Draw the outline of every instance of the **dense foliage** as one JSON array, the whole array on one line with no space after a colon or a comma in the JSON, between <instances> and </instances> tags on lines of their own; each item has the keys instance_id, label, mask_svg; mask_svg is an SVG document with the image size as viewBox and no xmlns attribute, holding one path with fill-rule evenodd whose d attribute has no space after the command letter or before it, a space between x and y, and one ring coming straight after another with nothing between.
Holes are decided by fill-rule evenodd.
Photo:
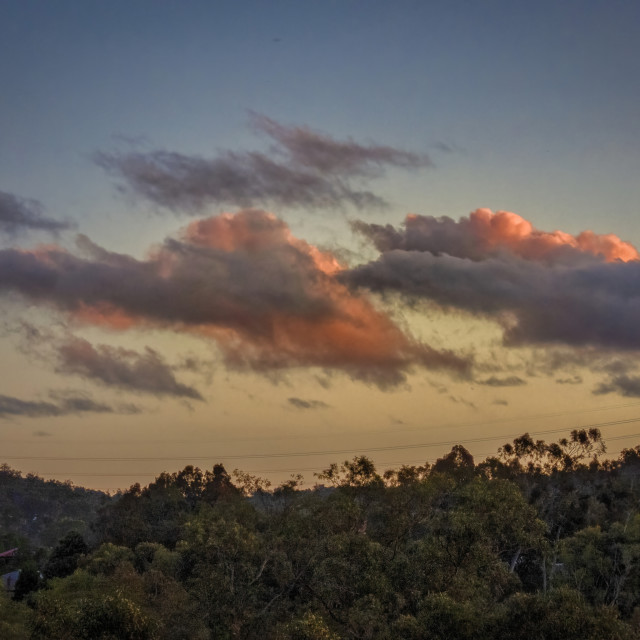
<instances>
[{"instance_id":1,"label":"dense foliage","mask_svg":"<svg viewBox=\"0 0 640 640\"><path fill-rule=\"evenodd\" d=\"M110 497L103 492L76 487L70 484L52 480L46 481L32 473L25 476L5 464L0 464L0 541L1 551L11 546L11 541L28 541L32 546L53 547L67 533L74 531L90 538L91 534L90 526L94 520L100 507L110 501Z\"/></svg>"},{"instance_id":2,"label":"dense foliage","mask_svg":"<svg viewBox=\"0 0 640 640\"><path fill-rule=\"evenodd\" d=\"M96 509L90 531L67 532L51 550L30 556L37 578L20 595L22 602L0 596L0 637L46 639L301 639L465 639L590 640L640 638L640 447L625 450L617 460L598 461L605 449L599 432L574 430L570 437L549 445L525 435L500 449L498 455L476 464L468 451L459 445L432 466L406 467L379 474L370 459L362 456L328 468L317 477L324 484L302 491L298 477L270 492L259 480L241 473L232 479L221 464L206 472L190 466L177 473L161 475L145 489L137 485Z\"/></svg>"}]
</instances>

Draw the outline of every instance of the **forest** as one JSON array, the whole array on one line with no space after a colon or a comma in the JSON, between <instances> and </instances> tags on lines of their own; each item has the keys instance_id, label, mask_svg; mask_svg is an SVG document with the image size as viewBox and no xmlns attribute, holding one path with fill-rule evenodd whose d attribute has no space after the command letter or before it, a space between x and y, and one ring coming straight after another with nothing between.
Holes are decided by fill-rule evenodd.
<instances>
[{"instance_id":1,"label":"forest","mask_svg":"<svg viewBox=\"0 0 640 640\"><path fill-rule=\"evenodd\" d=\"M477 463L462 444L432 464L379 471L370 459L362 455L319 471L308 489L299 475L274 488L260 478L216 464L211 470L188 466L178 472L161 474L151 483L111 495L21 473L5 464L0 467L0 551L18 549L0 560L0 574L21 570L13 591L0 590L0 637L4 640L186 639L309 640L367 639L443 640L460 639L592 640L640 638L640 446L623 450L617 458L607 457L601 432L596 428L575 430L552 444L524 435L501 447L495 455Z\"/></svg>"}]
</instances>

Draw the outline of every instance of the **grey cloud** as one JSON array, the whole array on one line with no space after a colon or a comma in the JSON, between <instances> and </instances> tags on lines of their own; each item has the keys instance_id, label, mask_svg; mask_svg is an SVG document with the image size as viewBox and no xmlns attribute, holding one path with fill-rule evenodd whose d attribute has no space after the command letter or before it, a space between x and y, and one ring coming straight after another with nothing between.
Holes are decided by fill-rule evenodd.
<instances>
[{"instance_id":1,"label":"grey cloud","mask_svg":"<svg viewBox=\"0 0 640 640\"><path fill-rule=\"evenodd\" d=\"M432 216L413 215L406 218L403 227L399 229L391 224L381 225L357 220L352 223L353 230L369 239L380 252L396 250L415 251L427 251L436 255L445 254L460 257L466 257L478 259L486 255L486 248L471 231L467 218L457 221L445 216L437 218Z\"/></svg>"},{"instance_id":2,"label":"grey cloud","mask_svg":"<svg viewBox=\"0 0 640 640\"><path fill-rule=\"evenodd\" d=\"M124 405L116 407L95 401L83 395L70 395L66 394L59 396L52 394L55 402L24 400L13 396L0 395L0 419L15 417L29 417L33 418L44 417L56 417L89 413L136 413L140 410L133 405Z\"/></svg>"},{"instance_id":3,"label":"grey cloud","mask_svg":"<svg viewBox=\"0 0 640 640\"><path fill-rule=\"evenodd\" d=\"M316 400L306 400L296 397L288 398L288 402L293 406L298 409L322 409L330 407L328 404L322 401Z\"/></svg>"},{"instance_id":4,"label":"grey cloud","mask_svg":"<svg viewBox=\"0 0 640 640\"><path fill-rule=\"evenodd\" d=\"M555 380L556 384L566 384L573 385L582 384L583 380L580 375L573 375L575 376L564 378L560 378Z\"/></svg>"},{"instance_id":5,"label":"grey cloud","mask_svg":"<svg viewBox=\"0 0 640 640\"><path fill-rule=\"evenodd\" d=\"M58 405L44 401L33 401L23 400L15 397L0 395L0 418L14 416L37 417L63 415L63 411Z\"/></svg>"},{"instance_id":6,"label":"grey cloud","mask_svg":"<svg viewBox=\"0 0 640 640\"><path fill-rule=\"evenodd\" d=\"M97 402L85 396L71 396L69 397L61 398L59 406L63 413L67 414L86 413L112 413L116 410L111 406L104 403Z\"/></svg>"},{"instance_id":7,"label":"grey cloud","mask_svg":"<svg viewBox=\"0 0 640 640\"><path fill-rule=\"evenodd\" d=\"M287 127L263 115L252 113L252 123L254 128L265 133L273 139L276 143L272 149L274 153L284 156L286 161L294 165L301 165L318 171L323 174L335 174L345 176L378 176L386 165L408 169L431 166L432 162L428 156L405 151L393 147L380 145L362 145L350 139L346 141L337 141L326 135L318 133L307 127Z\"/></svg>"},{"instance_id":8,"label":"grey cloud","mask_svg":"<svg viewBox=\"0 0 640 640\"><path fill-rule=\"evenodd\" d=\"M593 394L600 395L612 393L616 393L625 397L640 397L640 376L622 375L613 376L606 382L601 383L593 390Z\"/></svg>"},{"instance_id":9,"label":"grey cloud","mask_svg":"<svg viewBox=\"0 0 640 640\"><path fill-rule=\"evenodd\" d=\"M502 378L492 376L486 379L476 381L478 384L495 387L510 387L526 385L526 381L521 378L513 375Z\"/></svg>"},{"instance_id":10,"label":"grey cloud","mask_svg":"<svg viewBox=\"0 0 640 640\"><path fill-rule=\"evenodd\" d=\"M23 198L0 190L0 232L10 236L14 236L25 230L40 230L55 234L60 231L68 229L73 226L70 222L57 220L43 215L42 206L36 201Z\"/></svg>"},{"instance_id":11,"label":"grey cloud","mask_svg":"<svg viewBox=\"0 0 640 640\"><path fill-rule=\"evenodd\" d=\"M534 350L527 364L527 368L532 376L540 374L550 376L566 372L563 379L567 384L569 380L576 380L581 377L575 373L578 368L588 368L593 371L614 375L625 374L638 368L637 358L634 352L630 351L626 353L606 348L584 346L570 348L561 346Z\"/></svg>"},{"instance_id":12,"label":"grey cloud","mask_svg":"<svg viewBox=\"0 0 640 640\"><path fill-rule=\"evenodd\" d=\"M162 396L174 396L203 401L203 396L194 388L177 381L171 368L157 352L147 347L142 354L131 350L102 344L95 346L83 339L73 337L56 348L58 362L57 371L61 373L76 374L100 383L132 392L142 392Z\"/></svg>"},{"instance_id":13,"label":"grey cloud","mask_svg":"<svg viewBox=\"0 0 640 640\"><path fill-rule=\"evenodd\" d=\"M346 272L341 277L352 285L383 293L396 292L413 299L428 299L446 308L454 308L495 318L504 325L504 342L512 345L538 343L628 349L640 349L640 334L637 330L640 320L640 261L603 263L595 259L574 264L543 264L508 255L477 261L420 251L391 250L384 253L376 260Z\"/></svg>"},{"instance_id":14,"label":"grey cloud","mask_svg":"<svg viewBox=\"0 0 640 640\"><path fill-rule=\"evenodd\" d=\"M597 370L605 372L613 376L618 376L629 373L629 372L637 369L639 364L637 358L633 356L617 355L603 358L599 364Z\"/></svg>"},{"instance_id":15,"label":"grey cloud","mask_svg":"<svg viewBox=\"0 0 640 640\"><path fill-rule=\"evenodd\" d=\"M311 208L335 208L347 202L359 208L385 206L385 201L371 192L354 190L342 181L284 165L261 153L255 152L245 154L228 152L211 159L190 156L170 151L154 151L146 153L111 154L103 153L95 154L96 162L111 174L123 179L131 190L155 204L181 213L197 213L211 204L244 208L267 203L277 207L300 206Z\"/></svg>"},{"instance_id":16,"label":"grey cloud","mask_svg":"<svg viewBox=\"0 0 640 640\"><path fill-rule=\"evenodd\" d=\"M254 127L270 136L274 143L269 153L224 151L211 159L162 150L148 152L110 153L95 153L95 162L116 178L121 179L130 190L155 204L176 211L196 213L211 204L244 208L268 204L274 206L303 206L307 208L334 208L349 204L361 209L385 206L385 201L370 191L357 188L354 184L380 175L386 167L411 168L425 167L431 164L428 157L385 146L358 144L350 140L342 142L302 127L286 127L264 116L253 115Z\"/></svg>"}]
</instances>

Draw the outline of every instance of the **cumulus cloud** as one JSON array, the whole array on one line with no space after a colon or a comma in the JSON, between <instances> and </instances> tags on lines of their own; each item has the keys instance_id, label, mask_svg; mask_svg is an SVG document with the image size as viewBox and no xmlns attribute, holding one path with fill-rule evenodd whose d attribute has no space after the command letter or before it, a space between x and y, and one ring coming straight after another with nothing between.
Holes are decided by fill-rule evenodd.
<instances>
[{"instance_id":1,"label":"cumulus cloud","mask_svg":"<svg viewBox=\"0 0 640 640\"><path fill-rule=\"evenodd\" d=\"M214 157L206 158L162 150L144 152L96 153L95 162L124 183L131 191L159 206L182 212L197 212L212 204L244 208L268 204L280 207L301 206L308 208L335 208L347 204L360 208L380 207L386 204L384 200L370 191L360 189L357 185L382 174L387 166L405 169L431 166L429 157L386 146L359 144L352 140L338 141L304 127L286 127L269 118L253 114L253 127L271 138L272 143L269 153L224 151Z\"/></svg>"},{"instance_id":2,"label":"cumulus cloud","mask_svg":"<svg viewBox=\"0 0 640 640\"><path fill-rule=\"evenodd\" d=\"M469 220L460 224L445 220L409 218L403 230L360 224L356 227L371 238L382 253L377 259L341 274L342 281L358 287L380 292L398 292L409 298L429 300L447 309L460 309L496 319L504 328L504 342L511 345L530 344L589 346L617 349L640 349L640 335L636 329L640 320L640 266L635 249L615 236L597 236L588 232L575 237L556 233L531 232L532 226L524 221L515 225L516 220L508 217L507 232L484 237L468 230L473 228ZM479 219L489 222L488 230L493 228L492 219L482 215Z\"/></svg>"},{"instance_id":3,"label":"cumulus cloud","mask_svg":"<svg viewBox=\"0 0 640 640\"><path fill-rule=\"evenodd\" d=\"M171 368L157 352L148 347L141 353L128 349L106 345L94 345L82 338L72 337L56 347L58 365L56 370L60 373L76 374L108 386L116 387L127 391L148 393L160 396L173 396L203 401L203 397L198 390L177 381Z\"/></svg>"},{"instance_id":4,"label":"cumulus cloud","mask_svg":"<svg viewBox=\"0 0 640 640\"><path fill-rule=\"evenodd\" d=\"M308 410L311 409L324 409L330 407L327 403L317 400L307 400L296 397L288 398L288 402L293 406L298 409Z\"/></svg>"},{"instance_id":5,"label":"cumulus cloud","mask_svg":"<svg viewBox=\"0 0 640 640\"><path fill-rule=\"evenodd\" d=\"M40 230L55 234L72 227L71 222L61 221L48 217L43 214L42 206L37 201L19 197L10 193L0 191L0 232L13 237L26 230Z\"/></svg>"},{"instance_id":6,"label":"cumulus cloud","mask_svg":"<svg viewBox=\"0 0 640 640\"><path fill-rule=\"evenodd\" d=\"M0 395L0 420L15 417L29 417L33 418L46 417L56 417L89 413L123 413L127 414L140 412L139 408L132 404L120 405L116 407L95 401L88 396L73 394L61 394L51 393L52 401L43 401L25 400L12 396ZM45 434L42 431L39 435Z\"/></svg>"},{"instance_id":7,"label":"cumulus cloud","mask_svg":"<svg viewBox=\"0 0 640 640\"><path fill-rule=\"evenodd\" d=\"M411 337L366 297L352 292L335 277L344 270L335 257L293 236L284 222L262 210L248 210L192 222L178 238L170 238L152 250L145 261L104 250L82 236L78 242L82 256L51 246L29 250L6 249L0 252L0 291L16 291L34 303L48 304L69 313L79 321L121 330L139 327L157 327L190 332L215 340L229 366L264 371L304 366L311 366L344 371L355 378L389 387L404 382L406 372L417 366L449 370L459 375L469 374L470 359L446 350L437 350ZM115 353L103 351L100 355L113 357Z\"/></svg>"},{"instance_id":8,"label":"cumulus cloud","mask_svg":"<svg viewBox=\"0 0 640 640\"><path fill-rule=\"evenodd\" d=\"M435 255L448 255L478 261L507 252L528 260L551 261L575 259L578 254L597 256L608 262L638 260L639 256L635 247L612 234L599 235L587 230L575 236L558 230L547 232L536 229L531 223L515 213L504 211L493 213L488 209L479 209L456 221L448 217L436 217L411 214L406 217L403 227L399 229L389 225L378 225L357 221L353 223L354 229L369 239L381 253L393 250L430 252Z\"/></svg>"}]
</instances>

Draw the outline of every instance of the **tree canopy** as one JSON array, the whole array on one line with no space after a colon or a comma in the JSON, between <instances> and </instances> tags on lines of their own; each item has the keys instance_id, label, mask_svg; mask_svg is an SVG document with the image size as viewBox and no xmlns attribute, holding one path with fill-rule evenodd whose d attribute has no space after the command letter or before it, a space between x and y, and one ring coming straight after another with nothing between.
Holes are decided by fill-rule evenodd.
<instances>
[{"instance_id":1,"label":"tree canopy","mask_svg":"<svg viewBox=\"0 0 640 640\"><path fill-rule=\"evenodd\" d=\"M624 450L617 459L601 460L606 448L599 430L576 431L552 444L525 435L501 447L497 454L478 464L461 444L430 465L409 466L379 472L371 459L361 455L318 472L316 487L302 490L298 475L272 490L265 480L237 471L230 475L221 463L206 471L190 465L176 473L163 473L145 488L135 485L115 498L97 501L78 530L64 532L55 543L44 547L42 531L26 538L21 558L25 579L19 600L0 599L0 630L3 638L206 639L408 639L623 639L640 637L640 447ZM3 467L5 482L26 482L32 492L35 480Z\"/></svg>"}]
</instances>

